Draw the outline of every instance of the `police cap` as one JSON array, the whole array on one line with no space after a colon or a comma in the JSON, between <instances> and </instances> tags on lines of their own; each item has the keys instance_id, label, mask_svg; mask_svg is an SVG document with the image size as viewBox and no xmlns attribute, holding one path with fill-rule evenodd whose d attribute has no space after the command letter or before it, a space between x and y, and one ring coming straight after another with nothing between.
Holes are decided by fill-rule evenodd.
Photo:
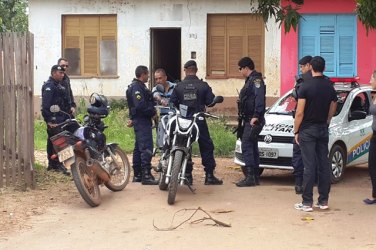
<instances>
[{"instance_id":1,"label":"police cap","mask_svg":"<svg viewBox=\"0 0 376 250\"><path fill-rule=\"evenodd\" d=\"M197 64L194 60L190 60L188 61L184 64L184 68L187 68L192 67L197 68Z\"/></svg>"},{"instance_id":2,"label":"police cap","mask_svg":"<svg viewBox=\"0 0 376 250\"><path fill-rule=\"evenodd\" d=\"M300 59L298 63L300 64L298 65L306 65L304 64L310 63L311 59L312 61L312 56L308 55L309 56L305 56Z\"/></svg>"},{"instance_id":3,"label":"police cap","mask_svg":"<svg viewBox=\"0 0 376 250\"><path fill-rule=\"evenodd\" d=\"M63 71L64 73L65 70L62 66L58 65L53 65L51 69L51 73L55 71Z\"/></svg>"},{"instance_id":4,"label":"police cap","mask_svg":"<svg viewBox=\"0 0 376 250\"><path fill-rule=\"evenodd\" d=\"M249 57L244 57L240 59L238 63L239 68L249 67L250 70L254 70L255 66L253 60Z\"/></svg>"}]
</instances>

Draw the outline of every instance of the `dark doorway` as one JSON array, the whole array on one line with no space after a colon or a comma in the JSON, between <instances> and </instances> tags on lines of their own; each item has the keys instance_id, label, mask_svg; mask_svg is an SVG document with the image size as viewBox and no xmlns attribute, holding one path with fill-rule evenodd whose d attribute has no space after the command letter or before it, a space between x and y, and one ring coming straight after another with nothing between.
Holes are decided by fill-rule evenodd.
<instances>
[{"instance_id":1,"label":"dark doorway","mask_svg":"<svg viewBox=\"0 0 376 250\"><path fill-rule=\"evenodd\" d=\"M150 76L152 85L154 85L154 71L158 68L165 68L169 81L174 82L181 79L181 28L151 28L151 67Z\"/></svg>"}]
</instances>

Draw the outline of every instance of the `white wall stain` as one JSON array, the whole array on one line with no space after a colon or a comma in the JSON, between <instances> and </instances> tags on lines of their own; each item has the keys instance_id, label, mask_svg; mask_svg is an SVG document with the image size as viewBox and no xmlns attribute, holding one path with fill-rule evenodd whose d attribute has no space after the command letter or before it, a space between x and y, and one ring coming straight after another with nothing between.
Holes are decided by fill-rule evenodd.
<instances>
[{"instance_id":1,"label":"white wall stain","mask_svg":"<svg viewBox=\"0 0 376 250\"><path fill-rule=\"evenodd\" d=\"M41 89L42 83L48 79L50 69L61 55L61 16L65 14L117 14L118 30L118 79L100 79L96 78L84 79L71 79L73 90L75 94L89 95L93 92L100 92L108 96L124 96L125 90L134 77L134 69L141 64L149 67L150 57L150 27L176 27L181 28L181 45L182 53L181 64L190 59L191 51L196 51L197 61L199 69L198 76L208 82L212 87L214 92L219 95L232 96L238 96L236 89L240 90L244 82L244 79L229 79L223 80L205 79L206 71L206 56L207 14L222 13L248 13L250 8L249 1L239 0L209 0L205 1L195 0L102 0L76 0L59 1L55 0L29 0L29 27L34 36L35 49L34 53L36 69L34 73L35 90ZM268 29L265 33L265 62L263 74L266 78L267 88L267 96L280 96L280 53L281 31L274 22L270 21L268 25ZM174 10L175 3L175 11L178 5L182 5L182 17L170 12ZM40 95L39 91L35 91L36 95ZM190 38L189 34L196 34ZM183 68L180 74L184 75ZM160 16L165 16L164 20Z\"/></svg>"}]
</instances>

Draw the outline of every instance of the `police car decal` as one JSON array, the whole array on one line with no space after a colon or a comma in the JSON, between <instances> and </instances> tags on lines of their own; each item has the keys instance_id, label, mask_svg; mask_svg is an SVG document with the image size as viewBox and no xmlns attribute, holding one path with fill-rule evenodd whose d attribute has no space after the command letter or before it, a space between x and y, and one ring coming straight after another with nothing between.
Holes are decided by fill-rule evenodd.
<instances>
[{"instance_id":1,"label":"police car decal","mask_svg":"<svg viewBox=\"0 0 376 250\"><path fill-rule=\"evenodd\" d=\"M285 132L286 133L293 133L293 125L291 124L285 124L279 123L281 124L266 124L263 129L265 131Z\"/></svg>"},{"instance_id":2,"label":"police car decal","mask_svg":"<svg viewBox=\"0 0 376 250\"><path fill-rule=\"evenodd\" d=\"M365 154L369 152L370 140L372 136L372 134L369 134L368 136L359 142L351 148L350 149L347 154L348 154L347 162L349 163L357 159Z\"/></svg>"}]
</instances>

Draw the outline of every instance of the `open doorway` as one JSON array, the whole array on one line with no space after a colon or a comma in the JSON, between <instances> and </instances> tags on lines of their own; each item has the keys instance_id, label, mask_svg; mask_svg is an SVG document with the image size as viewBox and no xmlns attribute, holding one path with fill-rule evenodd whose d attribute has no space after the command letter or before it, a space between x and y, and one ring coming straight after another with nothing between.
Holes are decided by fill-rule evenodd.
<instances>
[{"instance_id":1,"label":"open doorway","mask_svg":"<svg viewBox=\"0 0 376 250\"><path fill-rule=\"evenodd\" d=\"M169 81L174 82L181 79L181 28L151 28L151 60L150 65L151 69L150 74L152 86L154 85L154 71L158 68L164 68L166 72Z\"/></svg>"}]
</instances>

